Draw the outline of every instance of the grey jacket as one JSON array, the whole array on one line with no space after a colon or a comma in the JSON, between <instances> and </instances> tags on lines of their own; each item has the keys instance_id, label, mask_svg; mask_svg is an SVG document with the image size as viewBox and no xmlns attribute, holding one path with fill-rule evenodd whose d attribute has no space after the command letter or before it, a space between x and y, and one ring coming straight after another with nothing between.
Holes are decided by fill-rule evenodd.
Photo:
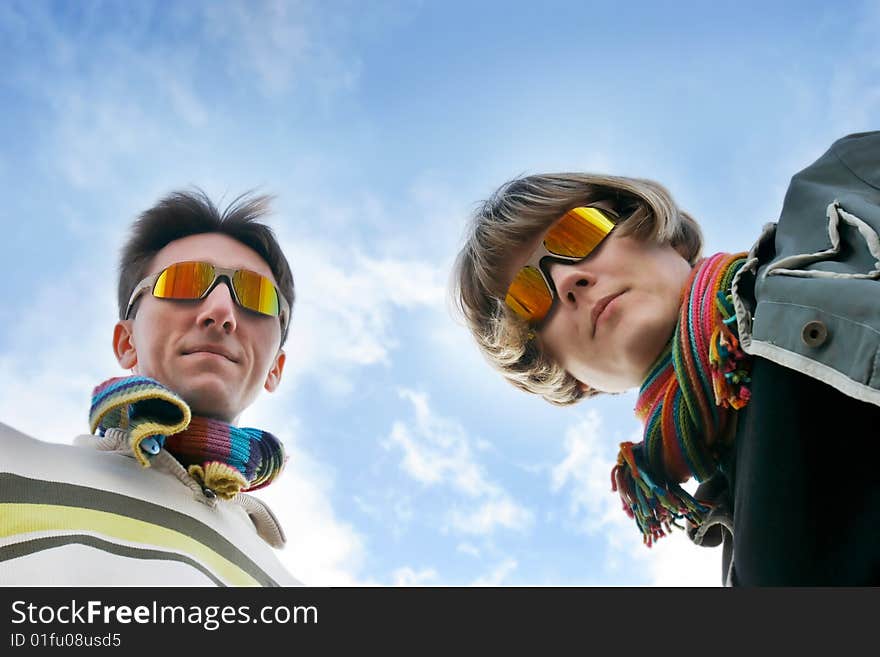
<instances>
[{"instance_id":1,"label":"grey jacket","mask_svg":"<svg viewBox=\"0 0 880 657\"><path fill-rule=\"evenodd\" d=\"M771 363L754 362L761 370L753 383L753 397L738 428L735 452L729 456L725 471L701 484L695 496L712 504L714 509L699 527L688 526L688 534L695 543L709 547L723 543L723 580L725 584L866 583L864 572L876 561L876 548L859 533L859 522L872 523L877 514L871 476L855 473L857 484L829 489L811 502L818 508L806 511L788 498L814 486L825 469L841 472L873 466L852 464L849 450L829 447L823 437L835 420L801 412L823 404L838 408L872 427L880 414L880 207L880 132L850 135L835 142L823 156L792 178L778 223L768 224L731 284L742 349ZM823 532L815 532L813 512L835 517L841 531L830 552L823 544ZM828 384L843 394L807 383L815 380ZM845 497L858 487L858 501ZM812 378L786 376L785 372L798 372Z\"/></svg>"},{"instance_id":2,"label":"grey jacket","mask_svg":"<svg viewBox=\"0 0 880 657\"><path fill-rule=\"evenodd\" d=\"M880 131L849 135L836 141L820 159L792 177L779 222L767 225L734 280L732 289L740 338L744 350L827 383L850 397L880 406L880 207Z\"/></svg>"}]
</instances>

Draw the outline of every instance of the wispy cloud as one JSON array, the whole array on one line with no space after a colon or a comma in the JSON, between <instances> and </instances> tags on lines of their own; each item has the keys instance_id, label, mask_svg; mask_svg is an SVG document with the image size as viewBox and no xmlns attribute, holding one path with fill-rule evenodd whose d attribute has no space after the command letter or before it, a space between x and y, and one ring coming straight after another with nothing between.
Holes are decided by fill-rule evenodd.
<instances>
[{"instance_id":1,"label":"wispy cloud","mask_svg":"<svg viewBox=\"0 0 880 657\"><path fill-rule=\"evenodd\" d=\"M270 486L254 493L270 505L284 528L288 541L286 547L279 553L279 557L291 573L305 584L315 586L363 584L361 572L366 554L365 538L348 522L338 517L331 500L334 484L333 478L327 466L315 460L299 443L297 436L288 429L281 429L276 435L284 441L289 460L282 476ZM277 427L277 417L265 419L264 425L257 416L255 425Z\"/></svg>"},{"instance_id":2,"label":"wispy cloud","mask_svg":"<svg viewBox=\"0 0 880 657\"><path fill-rule=\"evenodd\" d=\"M47 161L76 190L132 185L133 174L149 156L187 171L190 181L195 168L210 169L200 157L230 157L219 145L228 143L228 126L243 107L253 111L264 104L296 88L306 93L294 97L300 109L330 105L333 98L354 88L360 66L357 57L342 45L356 18L332 20L312 2L192 2L166 7L165 3L149 2L110 8L98 4L84 5L74 12L54 12L37 3L18 3L2 8L0 34L15 51L16 66L10 81L20 93L47 111L38 145L45 145L52 155Z\"/></svg>"},{"instance_id":3,"label":"wispy cloud","mask_svg":"<svg viewBox=\"0 0 880 657\"><path fill-rule=\"evenodd\" d=\"M98 275L90 266L68 271L63 278L29 291L30 305L16 308L16 330L10 334L10 342L0 347L0 420L29 435L51 442L69 443L76 434L88 433L88 412L93 388L107 377L124 374L112 353L112 330L115 316L111 266ZM110 318L109 322L95 321L101 317Z\"/></svg>"},{"instance_id":4,"label":"wispy cloud","mask_svg":"<svg viewBox=\"0 0 880 657\"><path fill-rule=\"evenodd\" d=\"M394 326L395 313L415 312L421 309L439 311L444 303L443 272L425 262L371 257L359 254L329 240L303 238L285 240L284 246L294 272L298 293L287 351L290 359L288 366L292 374L298 378L310 375L328 390L345 393L351 390L350 372L353 368L377 365L389 366L391 353L398 344Z\"/></svg>"},{"instance_id":5,"label":"wispy cloud","mask_svg":"<svg viewBox=\"0 0 880 657\"><path fill-rule=\"evenodd\" d=\"M475 579L470 585L477 587L490 587L503 585L507 579L518 567L518 562L512 558L507 558L497 565L489 572Z\"/></svg>"},{"instance_id":6,"label":"wispy cloud","mask_svg":"<svg viewBox=\"0 0 880 657\"><path fill-rule=\"evenodd\" d=\"M465 554L477 558L479 558L482 552L475 546L468 542L464 542L456 545L456 551L460 553Z\"/></svg>"},{"instance_id":7,"label":"wispy cloud","mask_svg":"<svg viewBox=\"0 0 880 657\"><path fill-rule=\"evenodd\" d=\"M430 585L438 583L439 576L436 570L432 568L428 568L416 571L412 568L407 566L395 570L392 574L392 585L401 587L408 586L419 586Z\"/></svg>"},{"instance_id":8,"label":"wispy cloud","mask_svg":"<svg viewBox=\"0 0 880 657\"><path fill-rule=\"evenodd\" d=\"M610 492L610 473L614 463L611 442L601 431L601 418L596 410L592 409L576 424L571 426L565 431L564 440L565 457L551 471L551 491L558 493L564 488L568 489L568 508L569 516L578 520L583 530L590 533L596 532L609 524L617 523L621 514L618 501Z\"/></svg>"},{"instance_id":9,"label":"wispy cloud","mask_svg":"<svg viewBox=\"0 0 880 657\"><path fill-rule=\"evenodd\" d=\"M514 501L502 487L491 480L475 457L471 439L459 424L431 412L426 394L402 388L399 392L400 397L410 402L415 412L415 423L410 423L400 420L394 423L390 435L381 445L387 450L398 450L402 452L401 468L408 476L426 486L444 486L460 496L477 502L455 502L448 512L446 528L457 533L487 535L500 528L521 531L527 529L533 521L533 512Z\"/></svg>"},{"instance_id":10,"label":"wispy cloud","mask_svg":"<svg viewBox=\"0 0 880 657\"><path fill-rule=\"evenodd\" d=\"M611 491L610 474L616 460L615 443L603 429L602 417L592 408L581 419L566 430L563 443L564 457L551 471L550 488L555 493L568 492L568 515L577 530L593 536L601 536L605 543L605 572L643 572L644 583L660 586L713 586L721 583L721 549L702 548L692 544L682 532L674 532L649 549L643 545L636 524L623 512L618 495ZM637 430L626 439L636 442L642 439ZM687 486L693 490L693 482Z\"/></svg>"},{"instance_id":11,"label":"wispy cloud","mask_svg":"<svg viewBox=\"0 0 880 657\"><path fill-rule=\"evenodd\" d=\"M347 30L347 23L342 20L331 21L311 2L287 2L276 0L262 3L239 1L199 4L195 10L198 19L204 19L206 35L212 43L221 44L229 77L237 80L254 78L265 95L276 96L290 91L299 84L328 94L354 85L359 76L360 64L356 58L339 47Z\"/></svg>"},{"instance_id":12,"label":"wispy cloud","mask_svg":"<svg viewBox=\"0 0 880 657\"><path fill-rule=\"evenodd\" d=\"M449 526L459 533L477 535L490 535L498 529L505 529L521 531L526 529L533 523L533 512L519 505L507 496L503 495L497 499L489 500L476 508L463 511L455 508L451 513L449 519Z\"/></svg>"},{"instance_id":13,"label":"wispy cloud","mask_svg":"<svg viewBox=\"0 0 880 657\"><path fill-rule=\"evenodd\" d=\"M427 395L404 389L399 391L400 397L410 402L415 410L416 421L413 427L402 421L395 422L388 440L383 446L388 449L395 445L403 451L402 469L414 479L425 485L447 483L457 491L473 497L497 493L498 489L487 481L482 467L474 460L469 439L460 426L434 415L429 408Z\"/></svg>"},{"instance_id":14,"label":"wispy cloud","mask_svg":"<svg viewBox=\"0 0 880 657\"><path fill-rule=\"evenodd\" d=\"M849 132L876 129L876 121L880 108L880 44L876 38L880 27L880 6L875 2L865 2L860 5L859 19L854 26L854 32L848 39L830 35L823 47L829 49L829 55L836 54L830 89L824 89L823 106L829 112L833 134L837 137Z\"/></svg>"}]
</instances>

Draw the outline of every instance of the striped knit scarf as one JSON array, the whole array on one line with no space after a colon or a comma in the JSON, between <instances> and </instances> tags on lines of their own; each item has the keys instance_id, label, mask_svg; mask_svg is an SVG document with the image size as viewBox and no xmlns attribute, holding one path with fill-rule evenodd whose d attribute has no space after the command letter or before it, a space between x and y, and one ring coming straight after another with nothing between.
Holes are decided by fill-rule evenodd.
<instances>
[{"instance_id":1,"label":"striped knit scarf","mask_svg":"<svg viewBox=\"0 0 880 657\"><path fill-rule=\"evenodd\" d=\"M188 404L175 393L151 378L140 376L110 378L94 389L90 414L90 430L103 436L109 428L127 430L132 453L144 467L149 467L151 457L164 448L188 469L191 476L198 480L209 496L215 495L229 500L239 492L258 489L268 485L280 474L286 460L282 443L270 433L256 429L236 427L223 421L192 415Z\"/></svg>"},{"instance_id":2,"label":"striped knit scarf","mask_svg":"<svg viewBox=\"0 0 880 657\"><path fill-rule=\"evenodd\" d=\"M745 406L749 399L750 359L740 348L731 291L732 279L745 260L745 254L719 254L700 260L695 267L685 288L679 319L673 338L651 369L641 388L635 409L637 417L645 422L644 439L641 443L622 442L616 465L612 472L612 488L620 494L624 509L636 522L648 547L682 518L698 526L709 510L678 485L693 477L702 482L716 472L721 455L732 439L735 412Z\"/></svg>"}]
</instances>

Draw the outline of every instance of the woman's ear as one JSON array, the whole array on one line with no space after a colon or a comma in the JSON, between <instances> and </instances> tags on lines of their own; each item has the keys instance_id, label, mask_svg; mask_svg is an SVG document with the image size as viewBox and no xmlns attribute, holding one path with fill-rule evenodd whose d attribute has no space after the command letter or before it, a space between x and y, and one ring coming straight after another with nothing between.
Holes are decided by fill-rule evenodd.
<instances>
[{"instance_id":1,"label":"woman's ear","mask_svg":"<svg viewBox=\"0 0 880 657\"><path fill-rule=\"evenodd\" d=\"M686 261L690 264L689 255L690 257L689 249L688 245L684 242L677 245L671 245L680 256Z\"/></svg>"},{"instance_id":2,"label":"woman's ear","mask_svg":"<svg viewBox=\"0 0 880 657\"><path fill-rule=\"evenodd\" d=\"M587 384L577 380L577 387L584 397L591 397L596 395L600 393L601 391L591 387Z\"/></svg>"},{"instance_id":3,"label":"woman's ear","mask_svg":"<svg viewBox=\"0 0 880 657\"><path fill-rule=\"evenodd\" d=\"M123 369L133 369L137 364L137 353L133 338L132 328L133 320L120 320L114 325L113 342L114 352L118 362Z\"/></svg>"}]
</instances>

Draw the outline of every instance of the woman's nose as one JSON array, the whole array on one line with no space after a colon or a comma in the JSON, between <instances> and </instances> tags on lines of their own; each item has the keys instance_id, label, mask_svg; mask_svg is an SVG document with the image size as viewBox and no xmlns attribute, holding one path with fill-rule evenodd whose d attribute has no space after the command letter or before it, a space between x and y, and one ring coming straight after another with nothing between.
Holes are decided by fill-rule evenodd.
<instances>
[{"instance_id":1,"label":"woman's nose","mask_svg":"<svg viewBox=\"0 0 880 657\"><path fill-rule=\"evenodd\" d=\"M595 272L584 262L571 264L559 263L552 263L550 270L550 274L556 288L560 303L570 306L577 307L578 304L585 303L588 292L595 286L596 280Z\"/></svg>"}]
</instances>

